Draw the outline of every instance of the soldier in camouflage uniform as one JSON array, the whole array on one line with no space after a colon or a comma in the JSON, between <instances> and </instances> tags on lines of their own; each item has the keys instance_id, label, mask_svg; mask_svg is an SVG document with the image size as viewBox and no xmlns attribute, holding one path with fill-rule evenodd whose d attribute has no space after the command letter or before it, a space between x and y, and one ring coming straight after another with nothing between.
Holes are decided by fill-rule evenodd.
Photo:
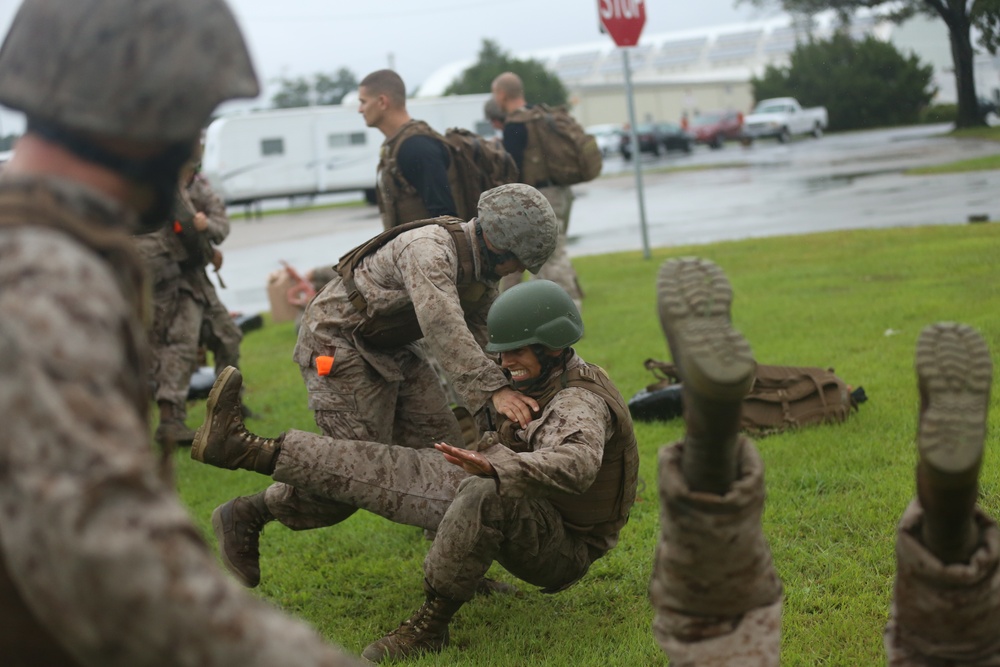
<instances>
[{"instance_id":1,"label":"soldier in camouflage uniform","mask_svg":"<svg viewBox=\"0 0 1000 667\"><path fill-rule=\"evenodd\" d=\"M387 231L345 255L338 264L339 272L310 302L302 316L294 359L299 364L317 424L328 437L428 448L434 441L463 442L462 432L435 373L413 342L422 339L444 366L465 404L478 413L489 402L501 414L527 425L538 402L510 388L506 375L483 350L487 342L486 315L497 294L496 280L512 271L537 270L555 247L556 223L549 204L534 188L513 183L485 192L480 199L479 217L468 222L442 218L416 222ZM266 523L276 518L289 528L301 530L333 525L352 515L354 508L279 482L252 496L236 498L216 509L213 521L223 552L234 554L226 563L241 582L251 587L259 584L258 534Z\"/></svg>"},{"instance_id":2,"label":"soldier in camouflage uniform","mask_svg":"<svg viewBox=\"0 0 1000 667\"><path fill-rule=\"evenodd\" d=\"M761 526L764 497L763 464L752 442L738 434L742 398L752 383L754 364L748 343L731 327L729 313L732 291L722 271L711 262L690 258L666 262L659 275L660 318L673 355L683 379L686 438L660 451L661 534L649 593L655 610L653 633L674 666L773 667L779 664L781 588ZM976 506L992 371L990 356L983 339L966 325L938 324L925 329L918 343L916 362L921 401L918 436L917 497L906 510L897 529L897 571L893 602L884 638L888 664L894 667L982 667L1000 665L1000 533L995 522Z\"/></svg>"},{"instance_id":3,"label":"soldier in camouflage uniform","mask_svg":"<svg viewBox=\"0 0 1000 667\"><path fill-rule=\"evenodd\" d=\"M500 354L501 366L517 388L536 399L539 409L527 425L506 419L484 437L477 452L438 442L433 449L419 449L346 439L335 440L293 429L272 440L247 433L237 404L241 379L237 370L228 368L215 383L208 401L208 417L192 446L192 458L224 468L253 470L347 507L365 509L394 521L437 531L424 565L426 602L394 631L369 646L362 655L373 663L441 650L449 641L448 623L461 606L475 595L478 583L494 561L549 594L563 590L584 576L592 562L613 549L635 498L638 466L637 447L627 406L603 370L584 362L570 346L582 336L583 326L574 303L562 289L550 281L532 281L501 294L488 314L489 351Z\"/></svg>"},{"instance_id":4,"label":"soldier in camouflage uniform","mask_svg":"<svg viewBox=\"0 0 1000 667\"><path fill-rule=\"evenodd\" d=\"M158 226L168 213L179 172L212 109L223 99L257 96L258 88L246 48L232 14L220 0L23 0L0 52L0 103L26 113L29 124L0 180L0 421L4 429L0 455L0 660L6 667L204 667L302 665L331 667L356 663L322 641L314 631L244 592L222 573L159 466L149 442L146 336L140 319L147 298L131 234Z\"/></svg>"},{"instance_id":5,"label":"soldier in camouflage uniform","mask_svg":"<svg viewBox=\"0 0 1000 667\"><path fill-rule=\"evenodd\" d=\"M536 152L539 139L532 136L520 114L527 108L522 80L517 74L506 72L495 78L492 84L492 96L499 106L504 119L503 132L503 143L506 150L513 157L521 175L521 182L534 186L544 195L551 205L559 222L560 234L556 248L537 277L554 281L569 293L579 308L582 303L583 293L566 249L566 235L574 196L570 187L550 183L544 174L538 174L539 167L528 165L525 159L526 153ZM521 281L522 274L513 274L501 282L501 291Z\"/></svg>"}]
</instances>

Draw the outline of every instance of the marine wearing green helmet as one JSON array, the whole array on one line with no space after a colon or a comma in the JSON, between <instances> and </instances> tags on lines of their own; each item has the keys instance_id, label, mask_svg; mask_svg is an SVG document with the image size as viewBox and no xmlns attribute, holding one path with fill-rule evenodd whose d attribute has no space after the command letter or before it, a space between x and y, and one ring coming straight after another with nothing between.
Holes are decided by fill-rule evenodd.
<instances>
[{"instance_id":1,"label":"marine wearing green helmet","mask_svg":"<svg viewBox=\"0 0 1000 667\"><path fill-rule=\"evenodd\" d=\"M500 295L489 310L487 321L489 340L487 351L497 353L533 345L541 345L553 350L565 349L581 339L584 331L581 315L576 305L567 293L555 282L544 280L534 280L514 286Z\"/></svg>"}]
</instances>

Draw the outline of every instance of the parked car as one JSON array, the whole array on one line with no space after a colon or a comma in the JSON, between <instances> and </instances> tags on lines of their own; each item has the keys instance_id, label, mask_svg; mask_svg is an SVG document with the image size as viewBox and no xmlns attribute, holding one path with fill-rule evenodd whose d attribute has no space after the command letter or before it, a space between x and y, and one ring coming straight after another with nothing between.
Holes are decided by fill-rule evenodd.
<instances>
[{"instance_id":1,"label":"parked car","mask_svg":"<svg viewBox=\"0 0 1000 667\"><path fill-rule=\"evenodd\" d=\"M641 153L650 153L658 157L662 152L673 150L680 150L686 152L691 152L694 138L678 125L671 123L649 123L637 125L636 132ZM629 132L624 131L621 143L621 152L625 161L632 158L632 149Z\"/></svg>"},{"instance_id":2,"label":"parked car","mask_svg":"<svg viewBox=\"0 0 1000 667\"><path fill-rule=\"evenodd\" d=\"M586 133L594 136L603 157L608 157L613 154L619 152L624 132L623 127L619 124L599 124L585 128Z\"/></svg>"},{"instance_id":3,"label":"parked car","mask_svg":"<svg viewBox=\"0 0 1000 667\"><path fill-rule=\"evenodd\" d=\"M689 153L693 150L694 136L679 125L674 123L665 122L657 124L657 129L664 147L665 151L677 150Z\"/></svg>"},{"instance_id":4,"label":"parked car","mask_svg":"<svg viewBox=\"0 0 1000 667\"><path fill-rule=\"evenodd\" d=\"M738 140L742 138L743 130L743 113L736 111L713 111L697 114L690 122L691 132L694 136L696 143L705 144L714 149L722 148L726 140Z\"/></svg>"}]
</instances>

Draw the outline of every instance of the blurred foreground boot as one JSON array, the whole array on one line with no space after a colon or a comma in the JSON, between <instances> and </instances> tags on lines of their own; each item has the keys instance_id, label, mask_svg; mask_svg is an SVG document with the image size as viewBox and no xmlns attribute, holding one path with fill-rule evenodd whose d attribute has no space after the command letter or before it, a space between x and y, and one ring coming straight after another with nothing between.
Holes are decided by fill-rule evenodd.
<instances>
[{"instance_id":1,"label":"blurred foreground boot","mask_svg":"<svg viewBox=\"0 0 1000 667\"><path fill-rule=\"evenodd\" d=\"M943 322L925 328L917 342L916 366L921 404L918 437L917 495L924 512L920 541L944 563L966 562L978 544L978 532L973 518L978 492L978 477L982 460L992 375L992 363L986 343L970 326Z\"/></svg>"},{"instance_id":2,"label":"blurred foreground boot","mask_svg":"<svg viewBox=\"0 0 1000 667\"><path fill-rule=\"evenodd\" d=\"M1000 665L1000 543L998 525L976 505L978 475L982 461L993 366L985 341L969 326L941 322L925 328L918 339L915 364L921 401L917 439L918 459L916 474L917 496L905 510L897 528L895 549L897 565L890 614L883 638L888 664L892 667L921 667L933 665L976 667Z\"/></svg>"},{"instance_id":3,"label":"blurred foreground boot","mask_svg":"<svg viewBox=\"0 0 1000 667\"><path fill-rule=\"evenodd\" d=\"M658 305L661 324L682 381L684 414L687 427L682 459L682 468L692 490L724 494L739 475L739 427L743 400L753 385L756 367L749 344L731 325L730 310L733 296L731 286L722 270L712 262L697 257L668 260L661 268L658 279Z\"/></svg>"},{"instance_id":4,"label":"blurred foreground boot","mask_svg":"<svg viewBox=\"0 0 1000 667\"><path fill-rule=\"evenodd\" d=\"M177 413L172 404L164 401L158 401L159 413L159 423L154 435L155 441L162 446L170 442L180 446L190 446L195 436L195 432L187 426Z\"/></svg>"},{"instance_id":5,"label":"blurred foreground boot","mask_svg":"<svg viewBox=\"0 0 1000 667\"><path fill-rule=\"evenodd\" d=\"M250 496L236 498L216 508L212 515L212 524L224 565L243 585L249 588L256 587L260 581L259 552L259 536L267 522L274 519L264 501L264 491Z\"/></svg>"},{"instance_id":6,"label":"blurred foreground boot","mask_svg":"<svg viewBox=\"0 0 1000 667\"><path fill-rule=\"evenodd\" d=\"M191 450L192 459L218 467L230 469L246 469L270 476L274 470L283 435L275 439L261 437L249 432L243 422L240 395L242 376L236 368L229 366L222 371L212 387L206 406L206 421L197 430Z\"/></svg>"},{"instance_id":7,"label":"blurred foreground boot","mask_svg":"<svg viewBox=\"0 0 1000 667\"><path fill-rule=\"evenodd\" d=\"M397 628L384 637L369 645L362 653L362 657L373 663L379 663L385 660L395 660L423 653L439 653L449 642L448 624L456 612L460 609L464 602L439 596L425 580L424 585L426 600L420 608Z\"/></svg>"}]
</instances>

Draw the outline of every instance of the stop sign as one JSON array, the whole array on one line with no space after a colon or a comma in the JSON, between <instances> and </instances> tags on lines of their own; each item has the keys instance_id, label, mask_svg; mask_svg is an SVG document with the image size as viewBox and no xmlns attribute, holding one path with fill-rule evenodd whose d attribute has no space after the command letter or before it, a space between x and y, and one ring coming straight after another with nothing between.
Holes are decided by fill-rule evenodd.
<instances>
[{"instance_id":1,"label":"stop sign","mask_svg":"<svg viewBox=\"0 0 1000 667\"><path fill-rule=\"evenodd\" d=\"M601 23L613 39L617 46L636 46L646 19L644 0L598 0L598 7Z\"/></svg>"}]
</instances>

